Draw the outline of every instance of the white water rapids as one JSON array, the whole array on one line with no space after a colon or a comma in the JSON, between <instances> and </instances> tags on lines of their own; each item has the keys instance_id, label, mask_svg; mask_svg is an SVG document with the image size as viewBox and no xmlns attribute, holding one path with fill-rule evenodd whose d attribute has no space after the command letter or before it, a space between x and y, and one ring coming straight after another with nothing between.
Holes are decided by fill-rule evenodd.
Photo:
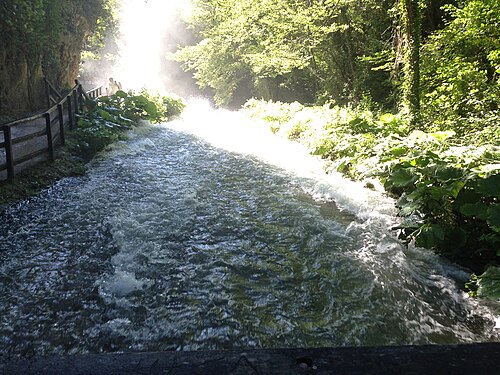
<instances>
[{"instance_id":1,"label":"white water rapids","mask_svg":"<svg viewBox=\"0 0 500 375\"><path fill-rule=\"evenodd\" d=\"M298 145L279 138L235 112L211 109L204 101L193 101L180 119L160 126L144 125L130 132L130 139L113 145L92 162L87 176L65 179L36 197L11 206L0 217L0 351L17 355L97 352L368 345L439 344L498 341L498 329L494 325L499 306L470 299L462 289L468 273L440 258L428 250L400 246L390 229L396 222L394 201L357 183L324 173L319 162Z\"/></svg>"}]
</instances>

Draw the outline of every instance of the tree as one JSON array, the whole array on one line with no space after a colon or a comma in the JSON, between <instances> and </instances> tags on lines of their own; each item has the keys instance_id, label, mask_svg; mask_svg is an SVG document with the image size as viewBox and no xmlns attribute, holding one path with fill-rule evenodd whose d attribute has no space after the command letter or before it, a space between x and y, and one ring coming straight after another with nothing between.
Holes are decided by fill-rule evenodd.
<instances>
[{"instance_id":1,"label":"tree","mask_svg":"<svg viewBox=\"0 0 500 375\"><path fill-rule=\"evenodd\" d=\"M419 0L399 0L399 7L403 40L403 62L404 66L403 97L403 105L406 106L408 116L411 127L415 129L419 126L420 106L420 57L421 35L421 12Z\"/></svg>"},{"instance_id":2,"label":"tree","mask_svg":"<svg viewBox=\"0 0 500 375\"><path fill-rule=\"evenodd\" d=\"M357 101L365 94L387 92L388 73L379 71L372 71L370 64L361 58L384 48L383 34L389 22L387 11L392 5L390 1L362 0L354 2L346 0L284 0L279 2L267 0L195 0L195 15L188 21L199 37L198 44L185 47L177 53L176 58L184 63L185 68L193 71L201 87L214 87L216 100L220 104L229 103L240 86L248 86L247 99L253 95L267 99L314 101L346 104Z\"/></svg>"},{"instance_id":3,"label":"tree","mask_svg":"<svg viewBox=\"0 0 500 375\"><path fill-rule=\"evenodd\" d=\"M492 132L498 131L500 92L500 15L500 3L496 0L466 0L459 6L449 5L443 8L449 19L444 28L432 34L422 48L422 79L421 96L427 104L421 109L423 121L436 130L454 129L460 135L490 127Z\"/></svg>"}]
</instances>

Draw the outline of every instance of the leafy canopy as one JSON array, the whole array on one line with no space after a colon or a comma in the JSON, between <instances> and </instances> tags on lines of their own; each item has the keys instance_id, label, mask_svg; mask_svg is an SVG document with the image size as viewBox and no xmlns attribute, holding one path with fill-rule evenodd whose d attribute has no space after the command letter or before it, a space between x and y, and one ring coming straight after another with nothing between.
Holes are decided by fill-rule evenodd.
<instances>
[{"instance_id":1,"label":"leafy canopy","mask_svg":"<svg viewBox=\"0 0 500 375\"><path fill-rule=\"evenodd\" d=\"M200 86L214 88L216 103L229 104L239 88L247 89L246 97L254 95L270 98L293 96L310 101L321 100L333 100L344 103L362 94L361 81L372 91L380 90L381 76L385 77L387 73L371 71L369 65L359 57L382 48L380 37L385 27L383 21L388 19L387 11L389 6L387 1L363 0L355 2L347 0L286 0L282 1L260 0L194 0L195 12L188 21L199 38L197 44L182 48L176 55L176 59L183 62L186 69L192 70ZM377 19L381 21L366 23L366 18Z\"/></svg>"}]
</instances>

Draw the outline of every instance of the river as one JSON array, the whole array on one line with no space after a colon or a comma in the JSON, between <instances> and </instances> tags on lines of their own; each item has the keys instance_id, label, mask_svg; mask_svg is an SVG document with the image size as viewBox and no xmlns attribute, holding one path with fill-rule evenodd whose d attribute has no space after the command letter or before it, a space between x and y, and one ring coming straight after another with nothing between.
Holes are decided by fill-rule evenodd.
<instances>
[{"instance_id":1,"label":"river","mask_svg":"<svg viewBox=\"0 0 500 375\"><path fill-rule=\"evenodd\" d=\"M312 158L298 145L279 139L233 112L212 109L200 102L191 105L182 118L163 125L144 125L130 132L129 140L116 143L91 162L87 176L63 179L37 196L8 207L0 217L0 352L13 355L38 355L138 351L421 344L446 344L499 340L495 320L499 308L469 298L462 288L469 273L439 258L429 250L401 246L390 229L397 224L393 201L379 192L366 189L360 184L322 173L321 162Z\"/></svg>"}]
</instances>

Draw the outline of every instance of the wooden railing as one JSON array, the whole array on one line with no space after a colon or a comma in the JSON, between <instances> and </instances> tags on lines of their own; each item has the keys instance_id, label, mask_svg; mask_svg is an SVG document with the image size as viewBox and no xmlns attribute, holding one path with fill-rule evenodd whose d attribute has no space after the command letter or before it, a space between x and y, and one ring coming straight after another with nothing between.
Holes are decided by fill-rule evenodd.
<instances>
[{"instance_id":1,"label":"wooden railing","mask_svg":"<svg viewBox=\"0 0 500 375\"><path fill-rule=\"evenodd\" d=\"M102 86L100 86L98 87L86 92L82 90L82 92L87 99L94 99L98 97L102 96Z\"/></svg>"},{"instance_id":2,"label":"wooden railing","mask_svg":"<svg viewBox=\"0 0 500 375\"><path fill-rule=\"evenodd\" d=\"M52 86L52 85L45 77L44 79L46 93L47 107L48 108L49 108L53 105L57 105L57 103L61 101L63 98L59 91Z\"/></svg>"},{"instance_id":3,"label":"wooden railing","mask_svg":"<svg viewBox=\"0 0 500 375\"><path fill-rule=\"evenodd\" d=\"M21 119L1 125L0 142L0 180L12 181L17 173L31 166L43 161L55 161L55 147L65 144L65 133L67 129L73 129L77 124L76 114L84 109L84 99L94 99L101 95L102 91L101 87L85 92L79 83L75 80L75 85L66 97L61 97L58 102L46 111L37 115Z\"/></svg>"}]
</instances>

